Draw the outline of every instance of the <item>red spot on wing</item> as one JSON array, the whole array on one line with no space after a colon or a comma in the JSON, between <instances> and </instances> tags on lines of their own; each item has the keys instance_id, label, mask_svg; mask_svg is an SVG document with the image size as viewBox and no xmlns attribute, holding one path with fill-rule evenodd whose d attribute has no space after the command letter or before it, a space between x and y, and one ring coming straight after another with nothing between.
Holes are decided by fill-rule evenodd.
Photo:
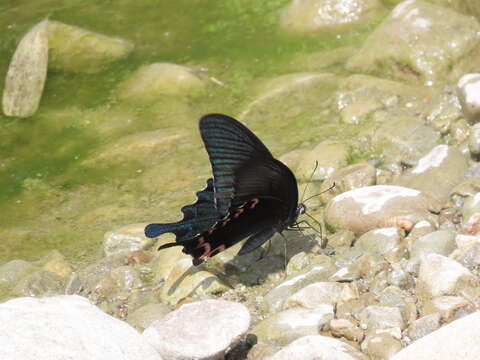
<instances>
[{"instance_id":1,"label":"red spot on wing","mask_svg":"<svg viewBox=\"0 0 480 360\"><path fill-rule=\"evenodd\" d=\"M255 198L254 200L253 198L251 205L250 204L250 209L256 208L255 207L260 201L259 199Z\"/></svg>"}]
</instances>

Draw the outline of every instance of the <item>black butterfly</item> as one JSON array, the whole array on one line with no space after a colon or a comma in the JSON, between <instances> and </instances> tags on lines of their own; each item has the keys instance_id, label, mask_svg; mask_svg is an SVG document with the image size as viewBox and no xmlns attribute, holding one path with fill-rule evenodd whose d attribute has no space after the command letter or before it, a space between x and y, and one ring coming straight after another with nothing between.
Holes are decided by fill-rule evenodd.
<instances>
[{"instance_id":1,"label":"black butterfly","mask_svg":"<svg viewBox=\"0 0 480 360\"><path fill-rule=\"evenodd\" d=\"M168 232L176 234L176 242L163 245L158 250L174 246L183 246L183 252L191 255L195 266L244 239L249 237L240 250L238 256L255 250L275 234L296 225L297 217L305 212L305 206L298 202L297 182L291 170L281 162L273 157L267 148L249 129L233 118L220 114L209 114L200 119L200 132L210 159L213 171L213 180L208 178L206 188L198 192L196 202L181 209L184 215L183 220L174 223L158 224L151 224L145 227L145 235L152 238Z\"/></svg>"}]
</instances>

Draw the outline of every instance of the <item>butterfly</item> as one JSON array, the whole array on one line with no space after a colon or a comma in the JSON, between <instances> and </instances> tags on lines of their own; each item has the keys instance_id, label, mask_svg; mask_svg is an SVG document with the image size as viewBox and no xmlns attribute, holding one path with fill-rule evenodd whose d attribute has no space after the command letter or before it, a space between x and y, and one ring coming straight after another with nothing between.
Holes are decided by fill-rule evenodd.
<instances>
[{"instance_id":1,"label":"butterfly","mask_svg":"<svg viewBox=\"0 0 480 360\"><path fill-rule=\"evenodd\" d=\"M305 205L298 202L298 192L296 178L290 169L280 161L274 158L270 152L254 133L234 118L221 114L211 114L201 117L199 124L200 132L212 166L213 178L208 179L206 187L197 193L197 201L182 208L183 220L172 223L155 223L145 226L145 236L153 238L165 233L174 233L177 241L160 246L159 250L175 246L183 246L183 252L191 255L195 266L248 237L237 255L246 254L256 249L268 240L276 233L297 226L297 217L306 211Z\"/></svg>"}]
</instances>

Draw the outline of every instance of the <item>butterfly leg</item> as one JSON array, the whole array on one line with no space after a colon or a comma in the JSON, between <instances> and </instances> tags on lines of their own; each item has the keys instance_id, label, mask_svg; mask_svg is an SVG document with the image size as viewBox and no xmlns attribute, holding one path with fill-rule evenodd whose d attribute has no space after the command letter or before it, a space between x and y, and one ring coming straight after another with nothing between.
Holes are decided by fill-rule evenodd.
<instances>
[{"instance_id":1,"label":"butterfly leg","mask_svg":"<svg viewBox=\"0 0 480 360\"><path fill-rule=\"evenodd\" d=\"M284 278L286 278L287 258L287 240L285 236L280 232L279 233L284 241Z\"/></svg>"}]
</instances>

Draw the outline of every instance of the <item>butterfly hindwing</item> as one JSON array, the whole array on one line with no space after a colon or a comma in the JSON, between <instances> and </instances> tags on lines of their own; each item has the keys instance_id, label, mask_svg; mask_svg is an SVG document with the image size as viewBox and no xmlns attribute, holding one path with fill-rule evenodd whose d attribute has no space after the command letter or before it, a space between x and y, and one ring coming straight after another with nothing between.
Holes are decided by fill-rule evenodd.
<instances>
[{"instance_id":1,"label":"butterfly hindwing","mask_svg":"<svg viewBox=\"0 0 480 360\"><path fill-rule=\"evenodd\" d=\"M164 233L171 232L176 235L176 241L179 245L184 241L194 238L197 234L201 233L212 227L221 217L216 209L214 205L214 199L213 180L208 178L206 188L198 192L197 193L197 201L193 204L185 206L181 209L184 215L183 219L181 221L172 223L159 223L149 224L145 229L145 235L151 238L156 237Z\"/></svg>"}]
</instances>

